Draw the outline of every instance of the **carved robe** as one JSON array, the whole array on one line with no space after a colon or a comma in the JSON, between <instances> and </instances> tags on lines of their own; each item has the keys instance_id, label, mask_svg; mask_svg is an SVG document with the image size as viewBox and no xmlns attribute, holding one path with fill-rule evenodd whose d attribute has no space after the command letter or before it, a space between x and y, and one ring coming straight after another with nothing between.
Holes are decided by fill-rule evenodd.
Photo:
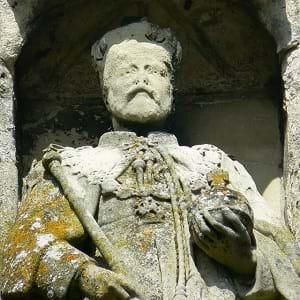
<instances>
[{"instance_id":1,"label":"carved robe","mask_svg":"<svg viewBox=\"0 0 300 300\"><path fill-rule=\"evenodd\" d=\"M232 160L222 151L211 145L188 147L179 146L175 136L162 133L152 133L146 138L141 138L130 132L109 132L101 137L98 147L64 148L55 149L60 153L64 170L73 181L78 193L83 193L86 207L94 216L102 230L117 250L119 259L124 263L127 272L143 294L144 299L173 299L178 279L178 249L169 185L163 175L168 166L160 160L163 156L160 150L165 151L174 163L176 176L185 183L193 198L199 196L199 190L207 185L206 173L219 167L229 172L232 188L245 195L254 211L257 264L255 278L247 282L207 256L194 244L188 232L183 232L185 241L190 248L189 267L190 272L185 281L186 292L189 300L204 299L277 299L281 297L293 300L299 299L300 291L300 281L296 269L299 264L299 251L290 233L275 216L258 192L254 183L247 171L237 162ZM9 299L39 299L78 299L73 282L81 265L87 260L106 268L106 263L99 252L95 250L88 236L57 183L44 169L40 162L31 171L24 184L24 195L17 220L11 231L5 251L3 297Z\"/></svg>"}]
</instances>

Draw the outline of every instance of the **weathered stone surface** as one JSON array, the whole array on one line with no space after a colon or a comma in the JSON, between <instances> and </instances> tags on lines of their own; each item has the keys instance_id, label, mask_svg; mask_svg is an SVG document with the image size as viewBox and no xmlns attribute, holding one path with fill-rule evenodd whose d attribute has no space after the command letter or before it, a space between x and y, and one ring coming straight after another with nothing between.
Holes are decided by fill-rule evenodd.
<instances>
[{"instance_id":1,"label":"weathered stone surface","mask_svg":"<svg viewBox=\"0 0 300 300\"><path fill-rule=\"evenodd\" d=\"M262 22L275 39L277 46L277 53L283 53L292 46L296 43L299 36L300 25L296 18L297 14L299 2L294 0L281 0L275 1L253 0L253 3L257 10L259 15Z\"/></svg>"},{"instance_id":2,"label":"weathered stone surface","mask_svg":"<svg viewBox=\"0 0 300 300\"><path fill-rule=\"evenodd\" d=\"M18 195L18 172L16 166L14 162L0 162L0 170L1 174L0 179L0 209L1 213L0 224L0 249L1 253L0 258L0 269L2 269L2 253L3 247L5 243L7 234L8 234L9 230L14 223L17 211Z\"/></svg>"},{"instance_id":3,"label":"weathered stone surface","mask_svg":"<svg viewBox=\"0 0 300 300\"><path fill-rule=\"evenodd\" d=\"M93 51L96 64L101 60L104 67L97 67L104 90L105 103L113 118L114 129L119 131L103 134L96 148L88 146L75 148L50 145L40 163L34 165L25 182L20 212L9 236L4 253L4 273L9 274L4 280L3 297L29 298L41 294L45 299L62 298L72 299L88 297L94 299L117 296L121 299L150 299L197 300L201 297L208 300L265 297L276 299L280 295L287 299L296 300L300 292L299 265L300 256L294 238L258 192L254 182L243 166L229 158L224 152L212 145L199 145L192 147L179 146L174 135L152 131L163 128L171 111L175 60L173 55L179 47L177 43L169 43L174 37L146 22L132 24L110 32L97 43ZM94 247L80 246L88 234ZM114 37L112 45L104 43L110 36ZM125 32L128 37L124 36L119 32ZM164 48L164 43L172 48Z\"/></svg>"},{"instance_id":4,"label":"weathered stone surface","mask_svg":"<svg viewBox=\"0 0 300 300\"><path fill-rule=\"evenodd\" d=\"M0 65L0 175L0 210L1 214L0 221L0 270L2 267L2 252L6 237L7 234L14 221L17 212L18 192L18 173L16 165L15 131L14 116L14 104L13 81L12 77L8 69L3 66L5 65Z\"/></svg>"},{"instance_id":5,"label":"weathered stone surface","mask_svg":"<svg viewBox=\"0 0 300 300\"><path fill-rule=\"evenodd\" d=\"M297 276L290 262L285 255L280 254L279 248L286 253L294 249L293 240L272 213L256 190L254 183L241 165L231 160L221 151L210 145L204 145L191 148L178 146L173 136L157 133L143 139L137 139L134 133L122 132L106 133L101 139L98 148L89 147L60 149L63 165L72 182L77 184L71 187L80 192L85 191L89 193L84 199L92 214L97 210L98 194L90 193L100 184L103 192L101 206L97 217L99 224L117 251L117 257L126 264L125 271L139 284L133 286L143 291L141 299L149 299L153 294L159 300L162 288L164 294L170 297L175 285L176 249L174 242L174 227L167 186L162 174L151 183L145 185L146 191L151 189L165 199L163 202L153 199L148 201L134 201L134 194L138 192L133 163L127 170L127 160L131 161L130 156L135 153L142 158L138 145L145 143L143 149L148 145L165 147L176 163L177 175L185 179L197 202L199 186L207 185L206 173L220 166L229 171L232 187L244 193L250 201L255 215L258 263L259 267L256 274L257 284L252 292L257 293L261 289L260 283L267 285L271 296L270 288L275 293L271 278L281 287L279 291L289 299L296 299ZM44 175L40 163L32 171L27 181L28 190L17 221L11 233L10 242L7 246L6 255L6 272L13 275L6 277L5 294L18 292L25 295L32 290L35 281L41 293L48 298L52 295L61 296L70 291L70 287L76 293L75 285L70 286L70 275L79 270L83 274L83 278L79 276L81 288L89 293L96 288L99 293L106 293L105 280L115 279L113 274L102 274L105 270L97 268L92 262L79 266L88 258L82 253L76 251L77 243L84 238L81 226L68 204L50 177ZM187 289L191 299L199 299L192 292L201 286L206 299L234 299L234 290L229 281L224 282L227 272L213 261L201 254L197 263L203 277L217 286L207 289L201 279L195 281L191 280ZM20 243L19 239L26 236L26 243ZM287 277L281 274L289 274L289 283L284 283ZM273 241L264 235L273 236L278 244ZM33 272L38 265L38 273ZM297 253L295 252L295 262L297 262ZM114 181L115 185L107 184ZM65 269L70 271L67 276ZM66 274L62 279L61 274Z\"/></svg>"},{"instance_id":6,"label":"weathered stone surface","mask_svg":"<svg viewBox=\"0 0 300 300\"><path fill-rule=\"evenodd\" d=\"M10 72L13 72L15 68L14 64L21 50L23 43L23 38L12 8L8 1L2 0L0 2L0 57L1 61L6 63L10 70ZM25 10L23 14L26 14Z\"/></svg>"},{"instance_id":7,"label":"weathered stone surface","mask_svg":"<svg viewBox=\"0 0 300 300\"><path fill-rule=\"evenodd\" d=\"M123 28L117 36L112 32L106 34L104 38L94 45L92 51L93 57L99 76L100 81L103 85L104 99L106 105L113 118L112 122L115 130L122 130L117 125L134 123L135 124L149 124L165 122L171 112L173 104L173 86L172 82L173 70L177 64L181 59L181 47L169 30L161 31L158 36L157 28L153 26L152 33L147 22L141 22L139 27L134 23ZM124 37L128 36L128 32L131 32L132 39L123 41L116 44L116 40L120 41ZM104 52L103 48L108 50ZM134 27L138 28L134 31Z\"/></svg>"},{"instance_id":8,"label":"weathered stone surface","mask_svg":"<svg viewBox=\"0 0 300 300\"><path fill-rule=\"evenodd\" d=\"M299 49L300 33L299 1L295 0L282 1L269 2L265 1L254 1L260 12L262 21L274 37L277 44L277 50L282 63L282 76L284 87L284 106L286 123L285 125L284 158L284 177L283 175L284 187L285 218L292 231L300 242L299 221L300 223L299 190L300 180L298 173L300 163L299 150L300 145L299 140L300 125L299 120L300 104L299 94L300 86L299 82L300 78L299 68L300 64L300 53Z\"/></svg>"},{"instance_id":9,"label":"weathered stone surface","mask_svg":"<svg viewBox=\"0 0 300 300\"><path fill-rule=\"evenodd\" d=\"M0 125L1 123L0 132L1 137L0 142L0 161L5 162L15 162L16 158L15 147L15 135L14 112L14 107L15 103L13 87L13 79L11 75L7 69L2 65L0 65L0 108L1 106L0 115Z\"/></svg>"},{"instance_id":10,"label":"weathered stone surface","mask_svg":"<svg viewBox=\"0 0 300 300\"><path fill-rule=\"evenodd\" d=\"M299 71L300 65L300 50L298 49L287 54L283 66L283 78L285 86L285 104L286 114L285 147L285 165L284 175L285 191L286 219L292 231L296 236L300 242L300 207L299 203L300 197L299 187L300 183L299 171L300 165L300 106L300 99L299 95L300 85L300 75Z\"/></svg>"},{"instance_id":11,"label":"weathered stone surface","mask_svg":"<svg viewBox=\"0 0 300 300\"><path fill-rule=\"evenodd\" d=\"M55 1L48 3L45 1L31 1L23 2L2 0L1 3L1 27L1 45L0 49L1 53L1 60L5 61L10 70L14 71L14 63L20 52L21 48L34 26L28 24L33 20L35 16L57 6L54 12L57 13L59 9L70 12L72 11L72 7L64 4L59 4ZM267 1L255 0L253 3L258 11L262 22L273 36L277 43L278 51L288 49L293 46L299 34L299 23L297 18L298 6L298 1ZM200 23L204 26L212 26L215 17L220 17L218 13L220 8L217 3L217 8L208 6L203 9L199 17ZM103 14L113 12L113 6L104 6L104 0L99 4L106 9L93 9L99 13L95 19L99 20L104 19ZM196 17L199 13L200 6L194 4L186 8L189 14ZM78 5L74 5L74 11L83 14L96 4L92 3L82 9L78 9ZM48 143L40 141L39 146L39 150L33 152L27 156L30 165L31 156L34 156ZM158 11L158 7L154 0L151 11ZM72 84L73 78L70 83L73 89L80 86L77 84ZM178 12L175 7L171 10L171 4L167 7L174 14L173 10ZM56 139L60 140L65 138L60 133ZM183 19L178 19L183 27ZM136 9L133 4L132 13ZM81 19L73 16L73 20ZM247 18L243 17L243 25ZM228 9L225 5L221 10ZM197 64L201 65L204 63L199 61ZM80 78L87 78L86 74ZM185 7L178 6L179 10ZM159 19L154 13L153 17ZM56 19L50 15L51 20ZM248 41L253 40L253 41L258 39L248 39ZM238 53L234 53L235 59ZM67 76L70 80L73 76ZM237 41L237 34L234 41ZM209 68L204 68L207 72ZM91 82L90 77L87 82ZM213 86L215 89L215 79ZM45 129L44 134L48 134ZM106 129L109 125L105 124ZM185 80L179 80L181 83ZM75 140L71 139L70 143ZM165 18L169 22L169 18ZM79 129L74 128L74 131ZM248 6L247 10L250 11ZM29 88L28 91L33 89ZM233 50L231 46L230 50Z\"/></svg>"},{"instance_id":12,"label":"weathered stone surface","mask_svg":"<svg viewBox=\"0 0 300 300\"><path fill-rule=\"evenodd\" d=\"M215 89L217 81L220 91L230 90L232 86L252 87L259 83L267 84L268 75L275 74L271 60L266 63L266 56L275 58L274 54L257 52L254 61L263 61L264 72L253 64L242 63L244 54L251 61L251 55L233 51L234 44L228 44L216 36L215 32L221 33L221 37L226 37L227 28L237 42L239 36L243 36L243 46L251 41L265 51L267 43L263 46L253 35L240 34L235 27L226 27L222 19L230 10L233 14L228 19L239 20L240 24L252 24L253 19L241 18L237 17L236 2L231 7L218 2L203 7L201 3L184 6L174 1L174 5L168 2L152 1L149 12L143 4L135 4L126 12L127 6L121 6L121 2L109 3L105 1L92 1L82 7L75 0L71 5L54 1L31 1L21 2L0 0L0 61L4 61L10 72L14 74L15 62L25 41L41 19L53 20L53 24L64 24L51 31L49 36L53 37L53 32L61 32L63 37L69 39L66 45L72 45L67 49L61 47L62 38L56 45L60 55L48 48L49 43L31 43L44 46L37 50L31 61L42 60L41 65L35 68L33 63L26 63L34 69L26 73L28 80L23 86L23 92L33 93L24 100L23 108L27 106L27 115L30 120L32 115L36 119L31 123L27 120L25 135L24 160L25 165L29 166L33 157L51 141L63 142L67 145L83 145L90 142L96 144L96 133L86 130L87 120L95 120L88 126L95 130L97 121L101 122L101 133L109 127L109 122L103 121L103 106L100 107L101 111L95 118L83 108L85 102L77 99L94 99L88 103L98 107L94 102L102 100L94 92L96 79L91 75L88 61L83 58L89 50L87 45L92 42L98 29L94 28L90 36L83 37L82 22L78 21L79 26L71 25L79 39L63 34L69 27L69 22L81 19L77 16L88 15L90 10L98 5L102 9L94 9L95 13L90 14L91 23L87 22L87 28L98 22L101 28L111 28L119 24L119 15L114 13L114 5L123 13L142 15L150 13L150 17L169 26L173 19L177 20L172 26L178 30L181 36L186 36L181 32L190 32L184 43L196 45L197 50L188 51L186 62L186 70L194 69L197 73L181 72L179 86L185 94L188 91L209 93ZM285 105L287 116L285 136L284 177L286 208L286 219L294 233L299 239L299 190L300 180L298 172L300 162L299 153L299 85L299 53L296 42L299 38L299 2L294 0L276 1L253 0L254 4L264 25L273 36L276 41L279 57L283 62L283 78L285 86ZM6 114L7 110L12 112L12 81L8 84L0 85L0 90L5 99L0 104L6 110L0 112L0 118L4 125L0 133L0 156L7 166L6 170L11 167L10 179L15 180L15 155L12 114ZM194 35L192 28L197 22L211 40L218 41L217 45L202 49ZM70 124L71 134L67 133L62 122L75 102L78 114L70 118L79 118L83 123L79 126ZM231 78L227 81L213 71L227 69L229 61L236 61L235 70L239 69L237 78ZM46 112L42 109L34 111L34 107L43 106L42 99L47 103L58 103L55 109L49 106L47 123L40 122L39 116ZM66 74L62 81L60 76L52 81L40 74L50 74L48 66L53 66L53 61L57 63L58 74ZM76 43L82 47L72 56L68 57L68 64L59 66L65 56ZM224 49L233 56L226 56L224 60L218 54L223 53ZM204 53L210 49L212 57L217 59L217 64ZM99 20L107 20L108 14L113 24L108 25L109 21L100 25ZM201 52L204 58L193 59L196 51ZM70 93L73 88L80 97L75 100L74 94ZM50 54L48 61L43 59L48 50ZM203 66L203 70L194 68L194 64ZM45 27L54 28L48 25L41 28L41 36ZM49 83L48 88L40 84L44 82ZM55 49L55 38L50 40ZM16 190L17 181L15 181L16 187L11 186L11 191ZM280 174L275 167L275 172L269 175ZM274 155L281 154L279 149ZM76 60L76 67L71 65ZM55 95L48 98L44 95ZM49 10L49 14L41 14ZM192 79L196 76L200 81ZM56 130L55 125L62 128ZM247 4L245 11L249 12ZM267 39L263 34L261 39ZM10 92L6 95L7 87ZM34 18L40 14L41 18ZM57 89L57 82L61 83ZM252 27L257 31L257 26ZM212 29L214 25L217 30Z\"/></svg>"},{"instance_id":13,"label":"weathered stone surface","mask_svg":"<svg viewBox=\"0 0 300 300\"><path fill-rule=\"evenodd\" d=\"M282 77L284 85L284 108L286 115L284 151L284 175L283 179L284 183L285 218L292 231L296 236L298 241L300 241L299 222L300 222L299 191L300 180L298 173L300 163L299 150L299 141L300 125L299 121L300 109L299 88L300 90L299 77L300 55L299 46L300 34L299 1L291 0L286 1L278 1L274 2L256 1L261 10L261 14L262 20L277 42L277 47L282 63Z\"/></svg>"},{"instance_id":14,"label":"weathered stone surface","mask_svg":"<svg viewBox=\"0 0 300 300\"><path fill-rule=\"evenodd\" d=\"M122 14L123 4L104 1L92 1L83 5L75 1L71 5L59 5L54 9L35 20L35 31L24 48L17 67L19 76L17 83L20 92L19 105L22 117L22 153L24 171L23 176L27 173L34 157L41 159L41 150L51 142L72 146L81 146L86 144L97 145L97 137L111 128L99 90L97 77L93 72L89 57L90 46L103 30L111 29L120 25L124 18ZM241 107L245 101L250 103L260 91L278 89L277 82L280 76L276 54L276 46L247 5L236 2L232 4L222 1L193 3L189 10L185 10L184 6L175 1L161 5L161 1L152 1L148 3L149 9L139 13L136 3L128 1L126 7L129 15L141 15L145 12L148 18L163 26L170 27L175 30L184 49L182 63L177 76L175 95L175 102L181 104L174 122L180 123L180 111L188 110L192 97L199 96L208 105L213 102L217 105L220 97L225 101L231 102L231 98L239 99ZM280 98L273 97L265 97L268 105L280 106ZM256 173L252 172L256 182L262 186L270 183ZM268 175L274 178L283 170L270 167ZM277 132L272 143L278 143L279 131L274 117L273 125ZM240 153L233 147L225 150L238 157ZM198 127L198 132L208 136L210 132ZM190 129L185 122L182 126L186 132ZM246 127L243 135L251 135ZM268 131L263 127L261 131L268 136ZM265 143L260 143L256 147L263 148ZM247 110L239 112L247 117ZM70 23L75 30L68 31ZM280 149L278 147L276 155L281 156ZM226 135L230 139L231 133L227 131ZM217 138L215 144L222 143ZM280 186L276 184L276 193ZM82 25L81 19L87 20ZM224 118L230 116L229 111ZM275 205L280 206L279 200Z\"/></svg>"}]
</instances>

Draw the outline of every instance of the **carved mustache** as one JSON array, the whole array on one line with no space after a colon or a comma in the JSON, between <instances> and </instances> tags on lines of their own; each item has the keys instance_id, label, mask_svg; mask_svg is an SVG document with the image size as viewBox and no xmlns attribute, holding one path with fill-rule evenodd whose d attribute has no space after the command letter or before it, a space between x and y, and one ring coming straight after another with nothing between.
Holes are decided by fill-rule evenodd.
<instances>
[{"instance_id":1,"label":"carved mustache","mask_svg":"<svg viewBox=\"0 0 300 300\"><path fill-rule=\"evenodd\" d=\"M139 84L135 86L131 87L127 93L127 99L129 103L138 93L143 92L147 93L151 99L153 99L157 104L158 102L157 95L155 90L144 84Z\"/></svg>"}]
</instances>

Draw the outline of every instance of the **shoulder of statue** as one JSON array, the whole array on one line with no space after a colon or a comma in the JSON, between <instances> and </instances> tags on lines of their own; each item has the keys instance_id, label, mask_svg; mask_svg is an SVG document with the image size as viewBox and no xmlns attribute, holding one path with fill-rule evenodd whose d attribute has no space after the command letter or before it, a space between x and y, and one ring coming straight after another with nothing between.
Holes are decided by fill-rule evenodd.
<instances>
[{"instance_id":1,"label":"shoulder of statue","mask_svg":"<svg viewBox=\"0 0 300 300\"><path fill-rule=\"evenodd\" d=\"M170 147L168 150L170 154L173 158L176 163L177 170L184 179L189 182L192 190L196 191L202 188L207 185L207 174L213 170L220 167L223 159L224 152L215 146L207 144L197 145L191 147L185 146Z\"/></svg>"},{"instance_id":2,"label":"shoulder of statue","mask_svg":"<svg viewBox=\"0 0 300 300\"><path fill-rule=\"evenodd\" d=\"M68 174L74 176L79 179L86 178L88 183L93 184L100 184L109 176L110 176L114 167L124 160L124 156L120 149L112 147L99 147L85 146L76 148L70 147L65 147L54 144L50 144L49 147L44 150L44 159L46 155L58 155L62 165ZM50 181L53 181L53 177L45 169L42 161L34 161L28 174L24 179L22 195L24 199L37 183L41 183L45 184Z\"/></svg>"},{"instance_id":3,"label":"shoulder of statue","mask_svg":"<svg viewBox=\"0 0 300 300\"><path fill-rule=\"evenodd\" d=\"M22 193L22 200L25 200L29 194L30 194L34 187L38 186L40 188L51 185L52 186L56 185L54 178L47 170L44 166L43 159L44 161L45 156L50 154L53 155L57 155L61 156L62 153L67 150L75 149L76 148L65 147L55 144L50 144L47 148L43 150L44 155L42 159L38 161L36 159L32 161L31 167L27 175L23 178Z\"/></svg>"},{"instance_id":4,"label":"shoulder of statue","mask_svg":"<svg viewBox=\"0 0 300 300\"><path fill-rule=\"evenodd\" d=\"M207 174L216 169L221 169L229 173L230 182L235 189L243 193L248 190L251 190L257 192L255 184L252 178L247 171L244 166L234 159L232 155L227 154L219 148L213 145L209 144L204 144L202 145L196 145L191 148L194 154L194 163L197 164L197 169L200 176L206 179Z\"/></svg>"},{"instance_id":5,"label":"shoulder of statue","mask_svg":"<svg viewBox=\"0 0 300 300\"><path fill-rule=\"evenodd\" d=\"M224 152L224 151L216 146L209 144L205 144L201 145L196 145L192 147L192 149L197 151L198 154L202 157L204 165L206 162L215 167L223 169L227 171L231 174L235 174L236 172L239 176L243 176L241 175L252 178L251 177L248 173L245 168L232 154Z\"/></svg>"},{"instance_id":6,"label":"shoulder of statue","mask_svg":"<svg viewBox=\"0 0 300 300\"><path fill-rule=\"evenodd\" d=\"M23 178L22 189L22 203L30 195L34 188L36 189L42 190L46 188L51 189L56 189L59 194L59 190L53 177L45 168L43 163L43 159L37 161L35 158L32 163L29 171L27 175ZM60 150L64 149L64 147L57 145L51 144L42 152L46 153L53 152L59 153Z\"/></svg>"},{"instance_id":7,"label":"shoulder of statue","mask_svg":"<svg viewBox=\"0 0 300 300\"><path fill-rule=\"evenodd\" d=\"M256 190L255 185L251 177L243 165L236 160L232 155L227 154L222 150L216 146L208 144L201 145L197 145L192 147L192 149L197 151L201 160L201 165L207 166L210 170L217 169L221 169L227 171L229 174L230 181L236 189L241 190L239 189L245 190L250 187L254 190Z\"/></svg>"},{"instance_id":8,"label":"shoulder of statue","mask_svg":"<svg viewBox=\"0 0 300 300\"><path fill-rule=\"evenodd\" d=\"M206 161L208 161L219 164L222 160L224 156L227 156L226 153L216 146L211 144L203 144L201 145L196 145L192 146L192 149L197 151L203 158Z\"/></svg>"},{"instance_id":9,"label":"shoulder of statue","mask_svg":"<svg viewBox=\"0 0 300 300\"><path fill-rule=\"evenodd\" d=\"M58 150L61 160L61 165L67 169L69 174L76 176L79 179L83 177L87 178L87 181L92 184L100 184L106 177L111 171L114 166L121 160L123 155L121 151L117 148L111 147L100 147L84 146L79 148L66 147Z\"/></svg>"}]
</instances>

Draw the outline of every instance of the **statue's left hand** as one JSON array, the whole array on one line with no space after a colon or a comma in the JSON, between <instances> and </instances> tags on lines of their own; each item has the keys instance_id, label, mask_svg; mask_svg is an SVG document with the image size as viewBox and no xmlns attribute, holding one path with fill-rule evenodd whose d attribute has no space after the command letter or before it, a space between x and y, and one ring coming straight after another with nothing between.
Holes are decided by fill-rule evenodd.
<instances>
[{"instance_id":1,"label":"statue's left hand","mask_svg":"<svg viewBox=\"0 0 300 300\"><path fill-rule=\"evenodd\" d=\"M205 252L210 257L229 268L230 270L243 275L254 276L256 265L255 249L251 243L251 237L253 233L248 232L238 215L233 212L230 208L223 208L221 212L223 217L223 222L218 221L206 210L202 213L199 212L193 215L191 222L191 233L195 242L201 250Z\"/></svg>"}]
</instances>

